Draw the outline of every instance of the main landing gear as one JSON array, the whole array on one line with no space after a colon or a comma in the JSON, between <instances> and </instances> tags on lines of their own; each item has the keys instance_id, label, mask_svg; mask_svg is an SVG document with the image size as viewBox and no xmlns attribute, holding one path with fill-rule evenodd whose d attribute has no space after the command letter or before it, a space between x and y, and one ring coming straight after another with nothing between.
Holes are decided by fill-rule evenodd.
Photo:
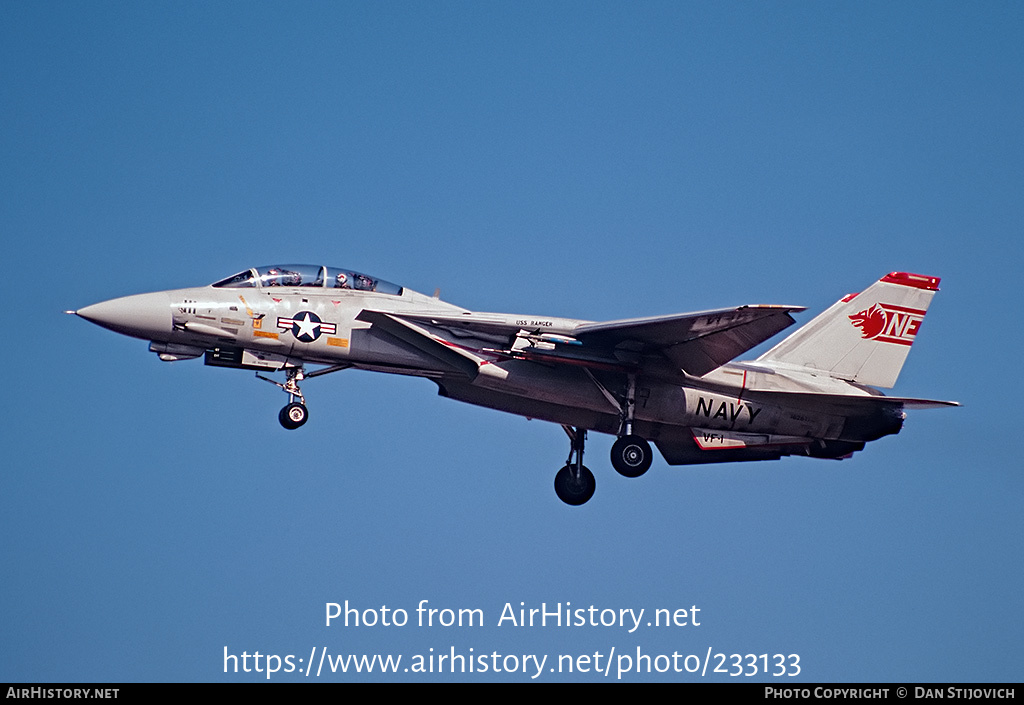
<instances>
[{"instance_id":1,"label":"main landing gear","mask_svg":"<svg viewBox=\"0 0 1024 705\"><path fill-rule=\"evenodd\" d=\"M583 453L586 434L586 430L563 425L565 431L570 439L570 452L565 466L556 474L554 485L557 496L565 503L574 506L582 505L592 497L596 488L596 480L591 471L583 465Z\"/></svg>"},{"instance_id":2,"label":"main landing gear","mask_svg":"<svg viewBox=\"0 0 1024 705\"><path fill-rule=\"evenodd\" d=\"M630 434L618 438L613 445L611 452L611 462L615 470L620 474L626 477L633 478L643 475L651 466L653 459L653 454L650 444L640 436Z\"/></svg>"},{"instance_id":3,"label":"main landing gear","mask_svg":"<svg viewBox=\"0 0 1024 705\"><path fill-rule=\"evenodd\" d=\"M622 404L594 379L605 395L620 411L619 436L611 448L611 464L620 475L631 478L639 477L648 471L653 461L653 451L648 441L642 437L633 433L636 382L635 375L630 374L628 380L625 397ZM585 429L562 425L570 440L570 452L566 464L556 475L554 484L557 496L565 503L575 506L582 505L592 497L596 488L596 481L591 471L582 464L586 433Z\"/></svg>"},{"instance_id":4,"label":"main landing gear","mask_svg":"<svg viewBox=\"0 0 1024 705\"><path fill-rule=\"evenodd\" d=\"M653 460L653 454L650 444L643 438L633 433L633 426L635 413L636 375L630 374L627 379L627 384L625 397L620 409L620 416L619 437L613 445L611 452L611 462L617 472L626 477L634 478L643 475L650 467Z\"/></svg>"},{"instance_id":5,"label":"main landing gear","mask_svg":"<svg viewBox=\"0 0 1024 705\"><path fill-rule=\"evenodd\" d=\"M596 480L593 474L583 463L583 455L586 436L586 430L562 425L570 440L570 452L565 465L556 474L554 484L556 496L568 505L577 506L584 504L593 496L596 488ZM644 474L652 465L653 455L650 444L642 437L631 434L619 438L613 445L611 453L612 466L624 477L638 477Z\"/></svg>"}]
</instances>

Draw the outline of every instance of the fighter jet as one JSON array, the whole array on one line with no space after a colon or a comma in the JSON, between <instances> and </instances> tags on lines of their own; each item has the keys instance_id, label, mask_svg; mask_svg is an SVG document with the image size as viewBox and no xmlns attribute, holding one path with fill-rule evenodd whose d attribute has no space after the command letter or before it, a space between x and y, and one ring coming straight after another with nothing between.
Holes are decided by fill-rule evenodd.
<instances>
[{"instance_id":1,"label":"fighter jet","mask_svg":"<svg viewBox=\"0 0 1024 705\"><path fill-rule=\"evenodd\" d=\"M206 286L126 296L67 312L119 333L149 341L149 349L167 362L203 357L206 365L251 370L289 395L278 421L290 431L305 425L309 415L300 382L349 368L429 378L444 397L562 425L570 440L569 457L554 479L556 495L569 505L581 505L593 497L595 476L583 463L586 434L591 430L616 436L611 452L611 466L625 477L640 477L653 465L652 441L669 465L771 460L790 455L841 460L864 448L866 443L900 431L907 409L956 406L956 402L886 396L876 388L893 387L940 281L937 277L898 272L887 274L862 292L846 296L753 361L734 360L794 323L797 306L749 305L692 313L599 322L549 316L475 312L353 270L313 265L278 265L252 268Z\"/></svg>"}]
</instances>

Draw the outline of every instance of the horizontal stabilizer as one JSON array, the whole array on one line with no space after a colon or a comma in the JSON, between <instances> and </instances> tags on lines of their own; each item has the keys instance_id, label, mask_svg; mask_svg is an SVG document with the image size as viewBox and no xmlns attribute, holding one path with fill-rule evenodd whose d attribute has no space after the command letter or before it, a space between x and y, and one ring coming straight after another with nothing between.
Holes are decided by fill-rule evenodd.
<instances>
[{"instance_id":1,"label":"horizontal stabilizer","mask_svg":"<svg viewBox=\"0 0 1024 705\"><path fill-rule=\"evenodd\" d=\"M912 409L924 409L941 408L956 407L960 406L960 402L921 399L913 398L898 398L886 397L900 404L903 408Z\"/></svg>"},{"instance_id":2,"label":"horizontal stabilizer","mask_svg":"<svg viewBox=\"0 0 1024 705\"><path fill-rule=\"evenodd\" d=\"M798 404L806 408L822 411L842 411L855 412L870 406L888 406L906 409L926 409L956 407L960 406L959 402L906 397L897 397L881 395L851 395L777 391L759 391L748 394L769 402L771 397L775 397L775 402L782 404Z\"/></svg>"}]
</instances>

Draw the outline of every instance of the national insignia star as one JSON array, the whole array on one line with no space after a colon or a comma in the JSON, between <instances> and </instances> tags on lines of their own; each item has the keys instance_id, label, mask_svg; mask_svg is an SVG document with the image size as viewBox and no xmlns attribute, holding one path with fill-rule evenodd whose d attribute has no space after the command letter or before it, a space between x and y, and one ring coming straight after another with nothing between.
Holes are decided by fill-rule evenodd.
<instances>
[{"instance_id":1,"label":"national insignia star","mask_svg":"<svg viewBox=\"0 0 1024 705\"><path fill-rule=\"evenodd\" d=\"M297 318L293 319L294 323L298 328L294 335L298 338L305 336L311 339L315 339L319 336L320 320L311 320L309 312L303 312L303 318Z\"/></svg>"}]
</instances>

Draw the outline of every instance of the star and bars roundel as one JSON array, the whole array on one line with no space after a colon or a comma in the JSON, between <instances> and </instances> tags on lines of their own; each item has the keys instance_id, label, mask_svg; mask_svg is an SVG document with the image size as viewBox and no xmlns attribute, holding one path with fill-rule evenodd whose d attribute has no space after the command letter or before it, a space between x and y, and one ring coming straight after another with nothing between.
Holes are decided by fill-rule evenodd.
<instances>
[{"instance_id":1,"label":"star and bars roundel","mask_svg":"<svg viewBox=\"0 0 1024 705\"><path fill-rule=\"evenodd\" d=\"M285 317L278 317L277 324L278 328L285 331L290 330L298 341L306 343L314 342L323 334L332 335L336 333L337 324L322 321L317 314L309 311L301 311L291 318Z\"/></svg>"}]
</instances>

